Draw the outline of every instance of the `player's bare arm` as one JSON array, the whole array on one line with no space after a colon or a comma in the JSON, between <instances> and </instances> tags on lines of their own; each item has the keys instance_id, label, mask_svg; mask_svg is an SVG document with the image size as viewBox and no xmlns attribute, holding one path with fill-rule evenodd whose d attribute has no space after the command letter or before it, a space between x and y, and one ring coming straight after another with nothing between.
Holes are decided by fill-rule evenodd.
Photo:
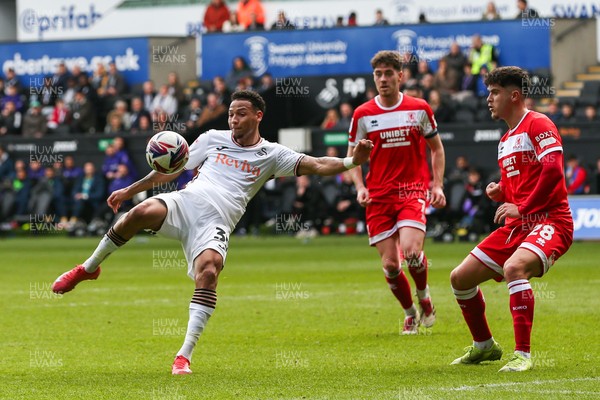
<instances>
[{"instance_id":1,"label":"player's bare arm","mask_svg":"<svg viewBox=\"0 0 600 400\"><path fill-rule=\"evenodd\" d=\"M350 171L352 178L354 184L357 191L357 201L362 207L366 207L371 201L368 190L365 185L363 179L362 167L360 165ZM348 146L347 157L352 157L354 153L355 146Z\"/></svg>"},{"instance_id":2,"label":"player's bare arm","mask_svg":"<svg viewBox=\"0 0 600 400\"><path fill-rule=\"evenodd\" d=\"M303 157L298 167L298 175L310 175L312 174L324 176L334 175L355 167L362 164L368 160L373 144L370 140L362 139L357 145L352 156L351 163L353 165L348 165L344 161L345 159L333 157L321 157L317 158L309 156Z\"/></svg>"},{"instance_id":3,"label":"player's bare arm","mask_svg":"<svg viewBox=\"0 0 600 400\"><path fill-rule=\"evenodd\" d=\"M168 175L153 171L131 185L125 188L117 190L111 194L107 200L107 203L116 214L122 202L130 199L138 193L151 189L157 184L169 182L175 179L185 171L181 170L180 172Z\"/></svg>"},{"instance_id":4,"label":"player's bare arm","mask_svg":"<svg viewBox=\"0 0 600 400\"><path fill-rule=\"evenodd\" d=\"M443 178L445 166L445 155L443 145L439 136L440 135L435 135L434 137L427 139L427 143L431 151L431 158L433 174L433 184L431 190L431 205L436 208L443 208L446 204L446 199L443 190Z\"/></svg>"}]
</instances>

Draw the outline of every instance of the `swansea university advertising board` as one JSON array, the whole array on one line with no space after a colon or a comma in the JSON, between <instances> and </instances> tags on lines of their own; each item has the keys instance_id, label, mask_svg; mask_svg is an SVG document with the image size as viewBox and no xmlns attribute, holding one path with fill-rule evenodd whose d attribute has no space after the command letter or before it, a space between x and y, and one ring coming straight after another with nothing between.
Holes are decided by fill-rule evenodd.
<instances>
[{"instance_id":1,"label":"swansea university advertising board","mask_svg":"<svg viewBox=\"0 0 600 400\"><path fill-rule=\"evenodd\" d=\"M535 22L519 20L486 22L410 25L379 27L364 27L268 32L252 32L233 34L210 34L202 36L202 48L203 56L202 79L210 79L218 75L225 75L232 67L234 57L243 56L249 63L257 76L269 71L274 77L358 74L371 74L369 61L373 54L382 49L393 49L415 53L432 64L433 68L437 68L437 61L447 53L453 41L457 41L464 52L468 52L473 34L480 34L485 42L493 45L499 50L500 65L518 65L531 70L550 67L550 36L551 20L539 19Z\"/></svg>"}]
</instances>

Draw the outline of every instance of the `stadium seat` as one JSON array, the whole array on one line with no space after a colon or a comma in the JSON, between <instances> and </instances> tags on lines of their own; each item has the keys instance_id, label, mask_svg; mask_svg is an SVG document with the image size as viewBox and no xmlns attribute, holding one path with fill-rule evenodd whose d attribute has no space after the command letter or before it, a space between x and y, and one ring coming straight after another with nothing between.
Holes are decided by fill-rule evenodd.
<instances>
[{"instance_id":1,"label":"stadium seat","mask_svg":"<svg viewBox=\"0 0 600 400\"><path fill-rule=\"evenodd\" d=\"M473 111L466 109L460 109L456 111L455 116L455 121L459 123L473 123L475 120L475 116Z\"/></svg>"},{"instance_id":2,"label":"stadium seat","mask_svg":"<svg viewBox=\"0 0 600 400\"><path fill-rule=\"evenodd\" d=\"M478 108L479 99L476 97L465 97L462 101L458 102L458 109L465 109L470 111L475 112Z\"/></svg>"}]
</instances>

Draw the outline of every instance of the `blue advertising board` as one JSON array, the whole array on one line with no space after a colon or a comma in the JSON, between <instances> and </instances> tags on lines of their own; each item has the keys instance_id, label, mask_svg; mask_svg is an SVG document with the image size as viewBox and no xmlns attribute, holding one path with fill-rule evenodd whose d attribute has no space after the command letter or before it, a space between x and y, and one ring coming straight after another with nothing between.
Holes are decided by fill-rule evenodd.
<instances>
[{"instance_id":1,"label":"blue advertising board","mask_svg":"<svg viewBox=\"0 0 600 400\"><path fill-rule=\"evenodd\" d=\"M574 240L600 240L600 196L595 196L583 195L581 196L569 196L569 203L572 211L574 224Z\"/></svg>"},{"instance_id":2,"label":"blue advertising board","mask_svg":"<svg viewBox=\"0 0 600 400\"><path fill-rule=\"evenodd\" d=\"M111 61L115 62L117 68L123 76L128 84L137 84L147 80L149 76L149 38L128 38L124 39L81 40L50 42L0 44L0 65L4 73L9 68L13 68L25 87L39 86L44 76L53 75L59 62L64 62L70 70L75 65L79 65L83 71L91 74L99 62L106 64Z\"/></svg>"},{"instance_id":3,"label":"blue advertising board","mask_svg":"<svg viewBox=\"0 0 600 400\"><path fill-rule=\"evenodd\" d=\"M484 42L494 45L499 53L500 65L517 65L530 70L550 67L550 29L554 21L548 19L518 20L487 22L426 24L377 27L360 27L308 30L253 32L230 34L210 34L202 36L202 79L211 79L218 75L224 76L231 70L233 59L238 56L245 57L257 77L268 71L275 77L358 74L368 74L372 72L368 61L379 50L390 49L417 54L420 59L425 59L436 69L438 60L448 53L451 43L456 41L466 54L470 48L473 34L480 34Z\"/></svg>"}]
</instances>

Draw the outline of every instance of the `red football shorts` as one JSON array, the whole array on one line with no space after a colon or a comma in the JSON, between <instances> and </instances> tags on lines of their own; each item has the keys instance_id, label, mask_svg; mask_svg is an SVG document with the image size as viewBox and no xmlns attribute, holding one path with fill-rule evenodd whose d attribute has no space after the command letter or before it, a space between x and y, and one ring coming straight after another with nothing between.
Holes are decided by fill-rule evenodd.
<instances>
[{"instance_id":1,"label":"red football shorts","mask_svg":"<svg viewBox=\"0 0 600 400\"><path fill-rule=\"evenodd\" d=\"M497 281L503 281L503 266L518 248L529 250L539 257L544 271L538 276L545 274L558 258L565 254L573 242L573 223L571 219L564 219L551 219L535 225L518 222L497 229L472 250L470 254L498 274Z\"/></svg>"},{"instance_id":2,"label":"red football shorts","mask_svg":"<svg viewBox=\"0 0 600 400\"><path fill-rule=\"evenodd\" d=\"M401 228L406 227L412 227L426 232L426 216L425 211L428 204L426 192L419 193L414 192L399 201L391 202L374 202L366 207L366 221L369 238L369 244L373 245L385 239L390 237Z\"/></svg>"}]
</instances>

